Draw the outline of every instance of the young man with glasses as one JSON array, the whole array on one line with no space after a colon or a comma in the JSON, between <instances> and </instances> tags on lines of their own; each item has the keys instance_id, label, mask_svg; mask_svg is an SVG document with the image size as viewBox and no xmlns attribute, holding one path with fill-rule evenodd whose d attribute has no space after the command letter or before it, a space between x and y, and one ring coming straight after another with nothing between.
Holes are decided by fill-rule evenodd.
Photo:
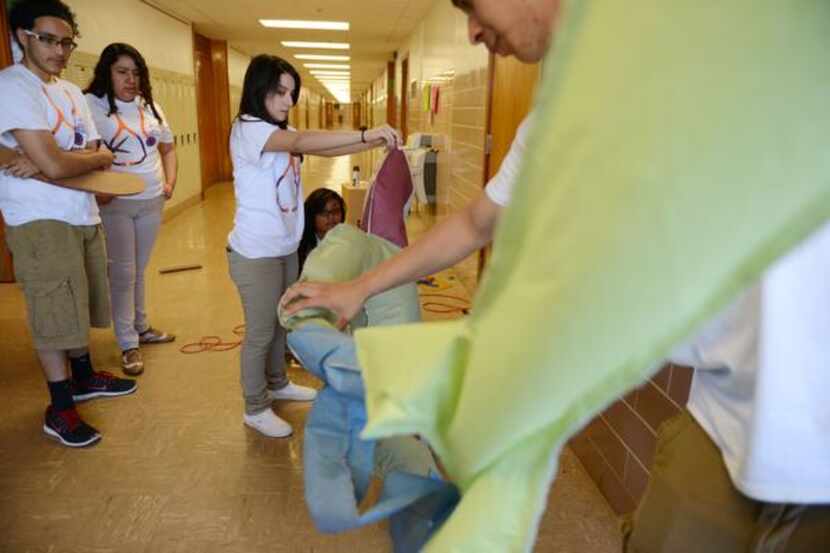
<instances>
[{"instance_id":1,"label":"young man with glasses","mask_svg":"<svg viewBox=\"0 0 830 553\"><path fill-rule=\"evenodd\" d=\"M102 436L79 418L74 403L98 397L125 395L136 391L136 381L118 378L92 369L88 347L90 326L105 328L109 326L109 300L103 230L95 197L91 193L63 188L43 181L76 176L111 166L112 153L92 147L99 137L80 88L59 78L76 46L77 24L69 7L57 0L30 0L17 3L9 15L14 38L23 52L22 62L0 71L0 95L5 106L0 111L0 146L17 150L20 156L0 169L0 209L6 222L6 237L15 262L15 276L24 289L32 338L47 381L51 402L45 413L44 433L69 447L84 447L98 442ZM71 367L71 377L67 368L67 359Z\"/></svg>"}]
</instances>

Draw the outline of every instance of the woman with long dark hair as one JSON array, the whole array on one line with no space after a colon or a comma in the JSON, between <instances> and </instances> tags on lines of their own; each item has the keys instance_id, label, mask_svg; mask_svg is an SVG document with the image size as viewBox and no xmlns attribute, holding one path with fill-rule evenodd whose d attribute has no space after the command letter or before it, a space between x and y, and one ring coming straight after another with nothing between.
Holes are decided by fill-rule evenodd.
<instances>
[{"instance_id":1,"label":"woman with long dark hair","mask_svg":"<svg viewBox=\"0 0 830 553\"><path fill-rule=\"evenodd\" d=\"M296 280L298 273L298 248L304 229L300 164L302 155L318 155L330 157L355 153L382 146L394 148L400 144L400 136L389 126L363 131L298 131L288 126L288 114L299 98L301 86L300 76L291 64L276 56L260 55L252 59L245 75L240 107L231 132L230 147L233 164L236 207L234 226L228 237L228 255L230 275L238 289L243 307L246 330L241 355L241 380L245 405L244 423L269 437L284 437L291 434L292 427L271 410L272 400L310 401L317 395L313 389L290 383L285 372L285 331L278 323L277 304L284 291Z\"/></svg>"},{"instance_id":2,"label":"woman with long dark hair","mask_svg":"<svg viewBox=\"0 0 830 553\"><path fill-rule=\"evenodd\" d=\"M152 327L148 322L145 304L144 272L159 231L164 201L172 196L176 184L177 162L172 132L160 107L154 102L148 68L143 56L129 44L115 43L107 46L102 52L95 68L93 80L85 91L87 101L103 142L114 154L113 170L135 174L145 181L145 190L137 195L116 198L101 207L101 217L106 232L113 319L116 337L122 352L122 369L126 374L137 375L144 371L144 364L138 345L173 341L174 337Z\"/></svg>"},{"instance_id":3,"label":"woman with long dark hair","mask_svg":"<svg viewBox=\"0 0 830 553\"><path fill-rule=\"evenodd\" d=\"M309 254L325 236L328 231L344 221L346 213L346 207L343 198L336 192L327 188L320 188L313 191L306 199L304 203L304 217L306 222L298 250L300 273Z\"/></svg>"}]
</instances>

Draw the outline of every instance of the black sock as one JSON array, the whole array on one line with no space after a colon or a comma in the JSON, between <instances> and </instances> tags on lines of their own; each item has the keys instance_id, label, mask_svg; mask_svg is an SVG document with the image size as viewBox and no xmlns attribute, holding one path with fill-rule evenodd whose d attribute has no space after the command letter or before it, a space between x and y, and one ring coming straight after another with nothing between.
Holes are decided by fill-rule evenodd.
<instances>
[{"instance_id":1,"label":"black sock","mask_svg":"<svg viewBox=\"0 0 830 553\"><path fill-rule=\"evenodd\" d=\"M66 379L58 382L48 382L49 394L50 392L52 408L56 411L62 411L74 408L75 405L72 394L72 390L70 380Z\"/></svg>"},{"instance_id":2,"label":"black sock","mask_svg":"<svg viewBox=\"0 0 830 553\"><path fill-rule=\"evenodd\" d=\"M70 363L72 375L75 381L80 383L85 382L93 376L93 370L89 353L87 353L77 358L70 357Z\"/></svg>"}]
</instances>

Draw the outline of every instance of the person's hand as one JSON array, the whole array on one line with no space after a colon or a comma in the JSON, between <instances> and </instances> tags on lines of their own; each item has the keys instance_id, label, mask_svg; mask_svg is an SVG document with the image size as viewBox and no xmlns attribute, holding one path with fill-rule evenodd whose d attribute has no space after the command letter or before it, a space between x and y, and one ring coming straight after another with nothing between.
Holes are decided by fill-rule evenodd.
<instances>
[{"instance_id":1,"label":"person's hand","mask_svg":"<svg viewBox=\"0 0 830 553\"><path fill-rule=\"evenodd\" d=\"M96 201L99 206L108 204L109 203L113 200L115 196L107 194L95 194Z\"/></svg>"},{"instance_id":2,"label":"person's hand","mask_svg":"<svg viewBox=\"0 0 830 553\"><path fill-rule=\"evenodd\" d=\"M112 152L107 148L100 148L96 153L99 159L99 169L104 170L109 170L111 167L114 160L114 156Z\"/></svg>"},{"instance_id":3,"label":"person's hand","mask_svg":"<svg viewBox=\"0 0 830 553\"><path fill-rule=\"evenodd\" d=\"M166 182L163 186L163 193L165 197L166 200L170 200L172 198L174 190L174 185Z\"/></svg>"},{"instance_id":4,"label":"person's hand","mask_svg":"<svg viewBox=\"0 0 830 553\"><path fill-rule=\"evenodd\" d=\"M357 283L353 281L342 283L326 283L305 281L296 283L287 289L280 302L287 316L291 316L301 310L311 308L325 308L335 313L338 319L336 325L339 329L343 329L359 312L367 298L365 294Z\"/></svg>"},{"instance_id":5,"label":"person's hand","mask_svg":"<svg viewBox=\"0 0 830 553\"><path fill-rule=\"evenodd\" d=\"M0 165L0 170L4 171L8 175L20 178L30 178L40 173L39 169L23 152L18 152L18 155L11 161L1 166Z\"/></svg>"},{"instance_id":6,"label":"person's hand","mask_svg":"<svg viewBox=\"0 0 830 553\"><path fill-rule=\"evenodd\" d=\"M397 131L388 125L382 125L382 126L367 130L365 133L365 138L367 142L373 142L377 140L383 140L384 144L387 149L394 149L398 148L402 145L402 141L401 137Z\"/></svg>"}]
</instances>

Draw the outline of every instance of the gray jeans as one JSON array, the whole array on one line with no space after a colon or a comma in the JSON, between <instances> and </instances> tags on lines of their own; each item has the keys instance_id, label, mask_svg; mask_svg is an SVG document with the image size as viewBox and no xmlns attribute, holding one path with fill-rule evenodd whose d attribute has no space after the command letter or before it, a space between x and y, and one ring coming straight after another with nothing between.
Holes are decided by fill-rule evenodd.
<instances>
[{"instance_id":1,"label":"gray jeans","mask_svg":"<svg viewBox=\"0 0 830 553\"><path fill-rule=\"evenodd\" d=\"M164 196L145 200L114 199L108 204L101 207L101 216L106 235L112 315L117 342L122 351L138 347L139 341L139 333L145 331L148 327L145 299L144 273L160 229L164 200Z\"/></svg>"},{"instance_id":2,"label":"gray jeans","mask_svg":"<svg viewBox=\"0 0 830 553\"><path fill-rule=\"evenodd\" d=\"M279 323L277 311L278 303L284 291L298 278L298 258L296 253L281 257L251 259L231 250L228 254L230 275L239 292L244 313L245 331L241 354L241 382L245 404L246 414L254 415L270 407L271 401L267 391L280 389L288 384L285 368L286 331Z\"/></svg>"}]
</instances>

